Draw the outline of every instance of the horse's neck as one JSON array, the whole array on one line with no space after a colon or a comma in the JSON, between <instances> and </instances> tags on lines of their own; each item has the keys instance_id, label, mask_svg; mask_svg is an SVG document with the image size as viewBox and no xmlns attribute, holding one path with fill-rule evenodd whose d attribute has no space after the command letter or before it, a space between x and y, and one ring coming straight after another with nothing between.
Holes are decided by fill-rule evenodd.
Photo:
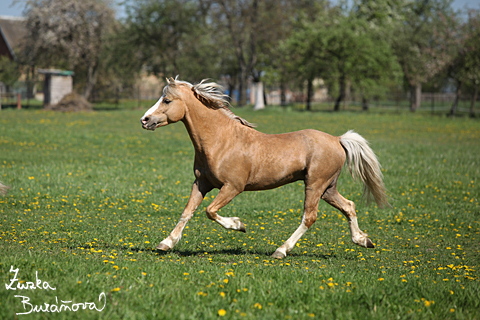
<instances>
[{"instance_id":1,"label":"horse's neck","mask_svg":"<svg viewBox=\"0 0 480 320\"><path fill-rule=\"evenodd\" d=\"M224 139L231 135L229 131L233 130L233 127L236 126L236 122L231 120L222 110L215 110L205 106L195 99L195 100L187 105L187 110L183 121L185 125L196 151L202 153L207 154L214 151L215 146L219 145L218 141Z\"/></svg>"}]
</instances>

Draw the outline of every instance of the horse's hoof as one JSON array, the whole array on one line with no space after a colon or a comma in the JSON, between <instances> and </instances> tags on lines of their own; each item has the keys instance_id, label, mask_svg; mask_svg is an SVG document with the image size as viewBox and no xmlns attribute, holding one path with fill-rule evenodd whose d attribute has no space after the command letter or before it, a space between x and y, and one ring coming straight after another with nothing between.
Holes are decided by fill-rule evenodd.
<instances>
[{"instance_id":1,"label":"horse's hoof","mask_svg":"<svg viewBox=\"0 0 480 320\"><path fill-rule=\"evenodd\" d=\"M246 228L243 222L240 222L240 226L238 230L239 231L244 232L242 233L246 233Z\"/></svg>"},{"instance_id":2,"label":"horse's hoof","mask_svg":"<svg viewBox=\"0 0 480 320\"><path fill-rule=\"evenodd\" d=\"M161 243L155 248L158 250L164 251L168 251L170 248L166 245L162 243Z\"/></svg>"},{"instance_id":3,"label":"horse's hoof","mask_svg":"<svg viewBox=\"0 0 480 320\"><path fill-rule=\"evenodd\" d=\"M366 248L375 248L374 244L372 242L368 237L366 240Z\"/></svg>"},{"instance_id":4,"label":"horse's hoof","mask_svg":"<svg viewBox=\"0 0 480 320\"><path fill-rule=\"evenodd\" d=\"M278 251L275 251L272 255L273 258L278 259L283 259L286 255L282 253L277 250Z\"/></svg>"}]
</instances>

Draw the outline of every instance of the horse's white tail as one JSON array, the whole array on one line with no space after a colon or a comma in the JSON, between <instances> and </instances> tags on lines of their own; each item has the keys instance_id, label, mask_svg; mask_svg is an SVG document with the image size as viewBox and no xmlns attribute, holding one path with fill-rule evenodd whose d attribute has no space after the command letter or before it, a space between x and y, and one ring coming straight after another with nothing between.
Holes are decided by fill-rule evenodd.
<instances>
[{"instance_id":1,"label":"horse's white tail","mask_svg":"<svg viewBox=\"0 0 480 320\"><path fill-rule=\"evenodd\" d=\"M3 185L3 184L0 180L0 195L5 196L10 188L7 186Z\"/></svg>"},{"instance_id":2,"label":"horse's white tail","mask_svg":"<svg viewBox=\"0 0 480 320\"><path fill-rule=\"evenodd\" d=\"M376 156L366 140L357 133L351 130L341 136L340 137L340 142L346 151L348 167L353 178L356 179L360 178L364 185L364 193L367 199L367 202L371 200L372 195L379 207L389 206L388 199L383 181L383 175L381 171L381 166Z\"/></svg>"}]
</instances>

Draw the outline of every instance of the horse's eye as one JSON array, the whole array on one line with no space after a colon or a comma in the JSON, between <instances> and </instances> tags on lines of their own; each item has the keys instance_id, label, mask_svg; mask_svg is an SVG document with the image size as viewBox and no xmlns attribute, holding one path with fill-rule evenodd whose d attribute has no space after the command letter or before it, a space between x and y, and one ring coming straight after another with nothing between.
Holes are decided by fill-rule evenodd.
<instances>
[{"instance_id":1,"label":"horse's eye","mask_svg":"<svg viewBox=\"0 0 480 320\"><path fill-rule=\"evenodd\" d=\"M163 103L168 104L172 101L171 100L164 98L163 101Z\"/></svg>"}]
</instances>

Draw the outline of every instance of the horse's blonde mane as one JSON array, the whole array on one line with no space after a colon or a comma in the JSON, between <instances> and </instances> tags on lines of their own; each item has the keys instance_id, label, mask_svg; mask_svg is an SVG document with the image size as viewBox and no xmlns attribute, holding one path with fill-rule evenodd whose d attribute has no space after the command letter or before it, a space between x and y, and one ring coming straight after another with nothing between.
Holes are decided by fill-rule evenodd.
<instances>
[{"instance_id":1,"label":"horse's blonde mane","mask_svg":"<svg viewBox=\"0 0 480 320\"><path fill-rule=\"evenodd\" d=\"M247 127L254 128L255 125L242 118L235 115L230 109L231 105L229 101L229 96L223 93L223 87L215 82L209 82L205 79L194 85L188 82L171 78L167 80L168 84L164 87L163 94L170 94L177 96L175 89L176 86L186 86L194 92L202 103L208 107L215 109L219 109L225 113L230 118L239 122Z\"/></svg>"}]
</instances>

